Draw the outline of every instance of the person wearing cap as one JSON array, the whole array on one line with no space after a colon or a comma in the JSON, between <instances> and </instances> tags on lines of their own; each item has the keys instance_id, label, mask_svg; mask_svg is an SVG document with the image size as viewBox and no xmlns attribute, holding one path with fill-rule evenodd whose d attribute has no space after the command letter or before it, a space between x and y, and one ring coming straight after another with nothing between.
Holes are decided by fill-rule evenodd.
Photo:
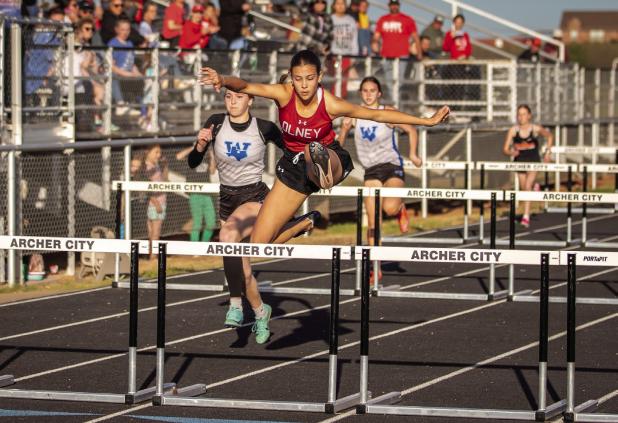
<instances>
[{"instance_id":1,"label":"person wearing cap","mask_svg":"<svg viewBox=\"0 0 618 423\"><path fill-rule=\"evenodd\" d=\"M540 54L540 50L542 43L539 38L535 38L530 40L527 40L526 44L528 45L528 49L523 51L518 57L518 61L523 61L527 62L536 63L540 62L541 58Z\"/></svg>"},{"instance_id":2,"label":"person wearing cap","mask_svg":"<svg viewBox=\"0 0 618 423\"><path fill-rule=\"evenodd\" d=\"M443 15L436 15L434 19L430 25L425 28L421 34L421 36L429 39L429 45L427 50L434 58L439 57L442 53L442 48L444 40L444 33L442 30L444 19Z\"/></svg>"},{"instance_id":3,"label":"person wearing cap","mask_svg":"<svg viewBox=\"0 0 618 423\"><path fill-rule=\"evenodd\" d=\"M374 52L379 52L380 56L385 59L408 59L410 56L410 49L413 43L419 46L420 40L417 31L417 27L413 18L400 12L400 5L399 0L389 0L389 9L390 13L379 18L377 22L372 42L372 48ZM392 70L393 62L390 60L384 60L382 65L385 76L386 85L391 89L391 98L394 98L394 91L396 88L392 77L393 73ZM399 64L399 79L402 80L406 70L407 60L402 60ZM416 55L417 60L422 60L422 51L417 48Z\"/></svg>"},{"instance_id":4,"label":"person wearing cap","mask_svg":"<svg viewBox=\"0 0 618 423\"><path fill-rule=\"evenodd\" d=\"M184 23L181 36L178 44L181 49L192 49L198 46L201 50L207 46L209 39L209 28L207 25L203 25L203 18L204 6L197 4L191 10L190 19Z\"/></svg>"},{"instance_id":5,"label":"person wearing cap","mask_svg":"<svg viewBox=\"0 0 618 423\"><path fill-rule=\"evenodd\" d=\"M77 3L78 9L78 16L79 20L85 19L88 18L94 18L94 4L87 0L82 0Z\"/></svg>"}]
</instances>

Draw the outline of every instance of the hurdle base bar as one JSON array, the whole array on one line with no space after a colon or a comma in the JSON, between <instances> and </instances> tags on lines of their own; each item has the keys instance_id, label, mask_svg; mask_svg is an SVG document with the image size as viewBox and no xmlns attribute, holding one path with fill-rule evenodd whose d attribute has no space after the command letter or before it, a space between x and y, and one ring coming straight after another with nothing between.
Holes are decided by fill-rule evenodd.
<instances>
[{"instance_id":1,"label":"hurdle base bar","mask_svg":"<svg viewBox=\"0 0 618 423\"><path fill-rule=\"evenodd\" d=\"M358 404L360 400L360 394L356 393L349 396L338 399L333 402L323 403L284 401L250 400L217 399L213 398L193 398L182 395L164 395L155 397L160 401L160 405L165 405L188 406L210 408L225 408L255 410L286 411L326 413L333 414L345 409L352 408Z\"/></svg>"},{"instance_id":2,"label":"hurdle base bar","mask_svg":"<svg viewBox=\"0 0 618 423\"><path fill-rule=\"evenodd\" d=\"M377 289L374 289L374 286L371 286L371 292L370 292L372 296L380 296L379 292L397 292L401 289L401 285L397 284L390 285L386 286L379 284Z\"/></svg>"},{"instance_id":3,"label":"hurdle base bar","mask_svg":"<svg viewBox=\"0 0 618 423\"><path fill-rule=\"evenodd\" d=\"M597 422L614 423L618 422L618 414L593 413L579 413L574 416L576 422L589 422L593 423Z\"/></svg>"},{"instance_id":4,"label":"hurdle base bar","mask_svg":"<svg viewBox=\"0 0 618 423\"><path fill-rule=\"evenodd\" d=\"M375 296L397 298L409 298L432 299L461 300L476 301L491 301L507 297L508 291L505 290L496 292L492 295L488 294L454 293L453 293L418 291L397 291L381 290L375 293Z\"/></svg>"},{"instance_id":5,"label":"hurdle base bar","mask_svg":"<svg viewBox=\"0 0 618 423\"><path fill-rule=\"evenodd\" d=\"M616 242L604 242L590 241L586 241L583 245L583 246L593 248L601 248L618 249L618 243Z\"/></svg>"},{"instance_id":6,"label":"hurdle base bar","mask_svg":"<svg viewBox=\"0 0 618 423\"><path fill-rule=\"evenodd\" d=\"M467 242L478 240L478 238L469 238L465 240L462 238L447 238L425 237L383 237L382 239L383 243L411 244L433 244L456 245L462 245Z\"/></svg>"},{"instance_id":7,"label":"hurdle base bar","mask_svg":"<svg viewBox=\"0 0 618 423\"><path fill-rule=\"evenodd\" d=\"M9 386L14 384L15 383L13 375L3 375L1 376L0 377L0 387Z\"/></svg>"},{"instance_id":8,"label":"hurdle base bar","mask_svg":"<svg viewBox=\"0 0 618 423\"><path fill-rule=\"evenodd\" d=\"M152 398L152 404L155 406L159 406L164 405L164 398L177 397L191 399L194 397L202 395L207 392L207 388L205 384L195 384L189 386L172 390L171 392L164 390L163 395L154 394ZM165 384L165 386L169 384Z\"/></svg>"},{"instance_id":9,"label":"hurdle base bar","mask_svg":"<svg viewBox=\"0 0 618 423\"><path fill-rule=\"evenodd\" d=\"M618 298L585 297L576 297L576 304L608 305L618 305ZM527 302L538 303L541 297L533 295L529 295L529 293L525 293L523 294L517 294L513 296L512 301L517 302ZM548 299L549 303L560 303L564 304L567 303L567 298L563 296L550 296Z\"/></svg>"},{"instance_id":10,"label":"hurdle base bar","mask_svg":"<svg viewBox=\"0 0 618 423\"><path fill-rule=\"evenodd\" d=\"M566 247L569 245L574 245L578 244L580 240L574 240L570 242L565 241L553 240L542 240L520 239L515 240L516 246L525 246L548 247ZM507 239L496 239L496 246L509 246L509 240ZM489 242L483 242L483 244L489 244Z\"/></svg>"},{"instance_id":11,"label":"hurdle base bar","mask_svg":"<svg viewBox=\"0 0 618 423\"><path fill-rule=\"evenodd\" d=\"M316 288L294 287L276 287L272 286L272 281L263 281L258 283L260 293L272 293L295 294L324 295L331 295L331 288ZM347 296L355 296L358 292L354 289L340 289L340 295Z\"/></svg>"},{"instance_id":12,"label":"hurdle base bar","mask_svg":"<svg viewBox=\"0 0 618 423\"><path fill-rule=\"evenodd\" d=\"M542 410L537 410L535 413L535 421L543 422L563 413L565 411L567 404L566 400L561 400L549 406Z\"/></svg>"},{"instance_id":13,"label":"hurdle base bar","mask_svg":"<svg viewBox=\"0 0 618 423\"><path fill-rule=\"evenodd\" d=\"M381 414L411 416L427 416L442 417L465 418L492 419L531 420L535 420L535 411L508 410L492 409L458 408L436 407L410 406L377 405L368 404L365 408L366 414Z\"/></svg>"},{"instance_id":14,"label":"hurdle base bar","mask_svg":"<svg viewBox=\"0 0 618 423\"><path fill-rule=\"evenodd\" d=\"M357 405L356 410L357 414L366 414L366 410L368 405L382 404L383 405L387 404L390 405L398 403L402 398L402 394L398 391L394 391L369 400L365 404L361 404Z\"/></svg>"},{"instance_id":15,"label":"hurdle base bar","mask_svg":"<svg viewBox=\"0 0 618 423\"><path fill-rule=\"evenodd\" d=\"M224 285L196 284L177 283L168 283L165 288L170 290L191 291L202 291L223 292L227 291L227 287ZM140 282L138 287L141 289L148 289L157 290L157 282ZM121 288L125 289L129 288L129 282L116 281L112 282L112 288Z\"/></svg>"},{"instance_id":16,"label":"hurdle base bar","mask_svg":"<svg viewBox=\"0 0 618 423\"><path fill-rule=\"evenodd\" d=\"M589 411L595 410L598 406L598 400L589 400L575 407L572 412L567 412L563 413L564 423L570 423L578 421L584 421L579 419L580 415L584 414L584 412ZM616 421L615 419L613 420L599 420L602 421ZM586 413L588 415L594 415L590 414Z\"/></svg>"},{"instance_id":17,"label":"hurdle base bar","mask_svg":"<svg viewBox=\"0 0 618 423\"><path fill-rule=\"evenodd\" d=\"M613 208L590 207L586 209L588 214L613 214L617 211ZM548 207L546 212L555 213L566 213L567 209L566 207ZM581 207L572 207L572 213L576 213L581 214L583 210Z\"/></svg>"},{"instance_id":18,"label":"hurdle base bar","mask_svg":"<svg viewBox=\"0 0 618 423\"><path fill-rule=\"evenodd\" d=\"M0 389L0 398L24 399L81 402L106 403L110 403L131 405L148 400L154 397L156 388L152 387L133 393L122 394L110 393L76 392L70 391L29 390L25 389ZM176 388L174 383L163 386L168 391L172 391Z\"/></svg>"}]
</instances>

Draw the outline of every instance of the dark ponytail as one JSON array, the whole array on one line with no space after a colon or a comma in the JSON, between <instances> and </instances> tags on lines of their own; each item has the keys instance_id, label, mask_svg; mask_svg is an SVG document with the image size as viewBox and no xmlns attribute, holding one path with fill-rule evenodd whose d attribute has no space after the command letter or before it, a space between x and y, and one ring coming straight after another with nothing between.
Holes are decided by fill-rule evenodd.
<instances>
[{"instance_id":1,"label":"dark ponytail","mask_svg":"<svg viewBox=\"0 0 618 423\"><path fill-rule=\"evenodd\" d=\"M517 110L524 109L530 114L532 115L532 112L530 106L526 104L520 104L517 108Z\"/></svg>"},{"instance_id":2,"label":"dark ponytail","mask_svg":"<svg viewBox=\"0 0 618 423\"><path fill-rule=\"evenodd\" d=\"M359 91L361 91L363 87L363 85L367 82L371 82L377 85L378 89L379 92L382 93L381 83L380 82L376 77L372 76L367 76L369 77L366 77L361 81Z\"/></svg>"},{"instance_id":3,"label":"dark ponytail","mask_svg":"<svg viewBox=\"0 0 618 423\"><path fill-rule=\"evenodd\" d=\"M318 74L320 74L321 70L321 62L318 56L313 52L309 50L303 50L298 52L292 57L290 65L290 72L295 67L305 65L310 65L315 67Z\"/></svg>"}]
</instances>

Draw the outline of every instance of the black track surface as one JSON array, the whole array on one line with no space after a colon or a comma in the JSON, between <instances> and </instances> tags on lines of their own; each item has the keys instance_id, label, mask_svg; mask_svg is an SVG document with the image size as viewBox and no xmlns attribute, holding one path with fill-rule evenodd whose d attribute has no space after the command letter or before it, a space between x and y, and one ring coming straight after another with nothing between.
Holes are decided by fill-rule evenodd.
<instances>
[{"instance_id":1,"label":"black track surface","mask_svg":"<svg viewBox=\"0 0 618 423\"><path fill-rule=\"evenodd\" d=\"M538 303L465 301L371 297L370 351L369 386L374 396L393 391L412 390L400 404L530 410L536 408L539 310ZM167 290L166 380L184 386L199 382L209 385L208 397L221 398L287 400L325 402L327 391L329 296L298 294L263 294L264 300L273 307L272 338L267 345L257 346L248 325L236 331L221 327L226 307L226 293ZM0 374L13 374L19 381L10 388L107 392L121 393L127 388L128 290L109 289L0 307ZM114 422L217 422L241 420L289 422L317 422L333 418L346 422L437 422L474 421L431 417L406 417L341 413L338 417L324 414L151 406L147 403L133 407L109 404L0 399L0 421L22 422L80 422L107 416ZM618 306L577 304L577 325L589 325L577 332L576 403L604 396L618 388ZM383 262L383 286L397 284L412 291L487 293L488 266ZM360 299L341 296L340 311L339 397L355 393L359 386ZM259 281L271 280L275 286L330 287L330 261L284 260L257 264L254 269ZM566 304L549 304L549 378L548 404L566 397ZM145 387L155 384L156 290L140 290L138 386ZM618 268L578 267L578 296L618 298ZM547 229L565 223L564 215L545 214L534 217L530 231L518 227L519 239L565 239L566 228ZM588 238L618 239L618 215L591 216L588 225ZM517 266L515 290L539 290L539 266ZM215 271L171 279L173 283L220 284L224 275ZM550 296L565 296L566 268L551 267ZM342 288L354 288L354 262L342 262ZM508 282L508 268L497 266L497 289L505 289ZM618 395L600 406L599 412L618 413ZM498 221L499 237L508 236L508 221ZM430 236L458 236L461 230L451 229ZM579 216L574 221L573 238L580 238Z\"/></svg>"}]
</instances>

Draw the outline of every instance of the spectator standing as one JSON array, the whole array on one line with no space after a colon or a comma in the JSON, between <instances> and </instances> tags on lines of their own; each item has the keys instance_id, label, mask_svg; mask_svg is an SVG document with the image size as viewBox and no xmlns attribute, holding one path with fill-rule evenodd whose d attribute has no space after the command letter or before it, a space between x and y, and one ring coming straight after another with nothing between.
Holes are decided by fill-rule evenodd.
<instances>
[{"instance_id":1,"label":"spectator standing","mask_svg":"<svg viewBox=\"0 0 618 423\"><path fill-rule=\"evenodd\" d=\"M430 25L425 28L421 34L421 37L426 37L429 41L429 48L426 49L422 48L422 50L427 52L433 56L432 58L438 58L442 53L442 49L445 37L445 35L442 29L444 20L444 17L441 15L436 15L434 19Z\"/></svg>"},{"instance_id":2,"label":"spectator standing","mask_svg":"<svg viewBox=\"0 0 618 423\"><path fill-rule=\"evenodd\" d=\"M359 55L366 56L371 55L371 41L372 35L370 25L370 20L368 14L368 9L369 5L367 0L362 0L359 2L358 21L358 33Z\"/></svg>"},{"instance_id":3,"label":"spectator standing","mask_svg":"<svg viewBox=\"0 0 618 423\"><path fill-rule=\"evenodd\" d=\"M468 33L463 30L465 19L463 15L459 14L453 18L453 25L450 31L446 34L443 45L443 51L449 53L452 60L458 60L469 59L472 53L472 47Z\"/></svg>"},{"instance_id":4,"label":"spectator standing","mask_svg":"<svg viewBox=\"0 0 618 423\"><path fill-rule=\"evenodd\" d=\"M143 17L141 22L139 26L139 32L142 37L144 37L149 47L153 48L159 46L159 40L160 34L154 31L152 24L157 17L157 7L155 3L149 3L144 6L143 11Z\"/></svg>"},{"instance_id":5,"label":"spectator standing","mask_svg":"<svg viewBox=\"0 0 618 423\"><path fill-rule=\"evenodd\" d=\"M334 0L332 5L333 13L331 17L333 25L333 37L331 43L330 53L334 55L351 56L359 56L358 37L358 29L356 21L350 14L346 13L346 0ZM345 98L347 93L347 84L348 76L353 60L349 57L343 57L341 65L342 69L343 78L342 82L341 97Z\"/></svg>"},{"instance_id":6,"label":"spectator standing","mask_svg":"<svg viewBox=\"0 0 618 423\"><path fill-rule=\"evenodd\" d=\"M417 31L416 23L413 18L400 12L400 5L399 0L389 0L389 14L383 16L378 20L372 42L372 49L380 54L383 59L407 59L410 54L410 50L412 43L420 46L420 40ZM392 99L396 88L392 77L393 73L392 68L393 64L393 60L383 60L383 68L385 75L386 85L390 87ZM401 60L399 64L399 79L402 79L407 64L405 60ZM418 60L422 60L422 53L420 49L415 53Z\"/></svg>"},{"instance_id":7,"label":"spectator standing","mask_svg":"<svg viewBox=\"0 0 618 423\"><path fill-rule=\"evenodd\" d=\"M129 20L125 18L119 18L116 23L116 36L109 41L108 46L115 48L112 54L113 59L112 70L113 75L123 78L137 77L142 76L135 64L135 53L129 49L135 46L129 39L131 26ZM141 115L139 111L134 109L129 110L124 104L123 90L121 88L121 82L117 78L113 78L112 83L112 99L119 105L116 109L116 115L123 115L128 113L133 116Z\"/></svg>"},{"instance_id":8,"label":"spectator standing","mask_svg":"<svg viewBox=\"0 0 618 423\"><path fill-rule=\"evenodd\" d=\"M528 49L524 51L518 56L518 60L528 62L535 63L539 63L541 60L540 51L542 43L539 38L535 38L527 41Z\"/></svg>"},{"instance_id":9,"label":"spectator standing","mask_svg":"<svg viewBox=\"0 0 618 423\"><path fill-rule=\"evenodd\" d=\"M162 38L169 43L169 46L174 48L177 47L182 33L184 18L184 0L173 0L165 10L163 22Z\"/></svg>"},{"instance_id":10,"label":"spectator standing","mask_svg":"<svg viewBox=\"0 0 618 423\"><path fill-rule=\"evenodd\" d=\"M197 242L197 241L208 242L212 237L217 224L216 217L216 213L212 196L208 194L194 193L189 193L189 203L192 220L192 226L190 234L190 241ZM209 181L209 175L215 173L216 169L213 155L209 154L209 160L203 160L196 168L189 170L186 179L187 182L195 182L204 183ZM186 159L193 150L193 146L189 146L176 154L176 159L180 161Z\"/></svg>"},{"instance_id":11,"label":"spectator standing","mask_svg":"<svg viewBox=\"0 0 618 423\"><path fill-rule=\"evenodd\" d=\"M149 242L160 239L162 224L166 217L166 208L167 206L165 193L154 192L149 195L147 213L147 225ZM157 143L148 149L144 158L143 169L148 180L152 182L166 182L168 179L168 167L167 162L162 155L162 149ZM150 253L149 258L152 259L152 248L150 248Z\"/></svg>"},{"instance_id":12,"label":"spectator standing","mask_svg":"<svg viewBox=\"0 0 618 423\"><path fill-rule=\"evenodd\" d=\"M245 14L251 10L250 4L245 0L225 0L220 2L220 8L219 21L220 27L219 36L226 40L229 48L233 50L244 49L246 45L246 41L243 35L243 23L245 16Z\"/></svg>"},{"instance_id":13,"label":"spectator standing","mask_svg":"<svg viewBox=\"0 0 618 423\"><path fill-rule=\"evenodd\" d=\"M329 52L332 36L333 26L331 16L326 13L327 4L325 0L314 0L314 1L300 0L299 5L303 19L303 24L299 41L297 44L297 50L309 49L318 55L323 55Z\"/></svg>"},{"instance_id":14,"label":"spectator standing","mask_svg":"<svg viewBox=\"0 0 618 423\"><path fill-rule=\"evenodd\" d=\"M130 20L123 10L123 0L110 0L108 9L104 11L101 23L100 35L102 43L105 45L109 45L110 40L116 36L116 22L121 19L126 20L130 24ZM129 34L128 38L134 46L142 46L145 41L138 31L130 25L129 27Z\"/></svg>"}]
</instances>

